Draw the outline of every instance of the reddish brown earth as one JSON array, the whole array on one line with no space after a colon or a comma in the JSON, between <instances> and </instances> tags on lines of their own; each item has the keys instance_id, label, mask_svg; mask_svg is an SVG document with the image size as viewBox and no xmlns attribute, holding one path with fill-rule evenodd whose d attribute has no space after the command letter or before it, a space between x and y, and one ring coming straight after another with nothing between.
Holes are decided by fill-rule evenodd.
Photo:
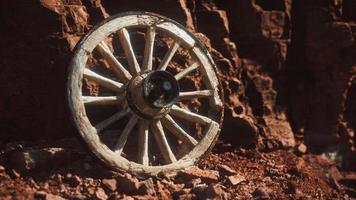
<instances>
[{"instance_id":1,"label":"reddish brown earth","mask_svg":"<svg viewBox=\"0 0 356 200\"><path fill-rule=\"evenodd\" d=\"M161 174L156 177L136 177L126 173L112 172L101 166L81 149L77 141L73 139L65 139L49 145L44 141L36 143L9 144L0 156L6 168L0 165L0 199L135 199L268 199L354 199L356 194L356 173L344 172L339 172L334 161L330 160L326 155L303 154L301 150L296 149L288 151L280 150L266 153L240 148L236 148L231 145L219 142L211 155L196 167L191 168L172 175ZM54 152L51 157L47 155L50 151Z\"/></svg>"},{"instance_id":2,"label":"reddish brown earth","mask_svg":"<svg viewBox=\"0 0 356 200\"><path fill-rule=\"evenodd\" d=\"M45 159L39 161L34 172L28 172L24 162L12 162L18 159L9 159L9 152L20 151L11 143L21 141L29 147L38 146L41 142L27 143L31 141L43 140L51 148L56 147L58 138L71 138L76 132L71 123L65 95L67 69L72 50L78 40L94 25L108 16L119 12L130 11L149 11L161 14L173 19L186 26L207 46L217 64L220 79L224 89L225 108L224 121L220 144L216 146L213 153L199 168L220 171L220 176L212 183L201 178L203 172L198 172L200 180L184 180L184 186L180 185L180 178L153 178L154 198L178 198L207 198L211 195L227 195L226 198L246 198L341 199L355 196L355 176L350 172L356 169L356 24L356 3L352 0L276 0L272 1L252 0L176 0L169 1L155 0L151 1L105 0L36 0L26 1L16 0L4 1L0 3L0 67L0 151L1 165L6 166L6 173L0 169L0 198L30 199L34 197L53 199L51 194L73 199L78 195L105 199L105 195L120 198L124 195L137 195L142 181L135 180L133 191L122 191L119 186L113 192L104 187L102 178L128 181L132 178L116 178L123 174L105 174L105 170L100 168L103 174L92 174L85 169L85 162L94 162L89 158L83 158L83 150L73 153L73 146L67 146L58 154L44 153ZM223 163L237 172L225 176L220 167ZM55 160L64 161L57 165L65 167L60 169L52 164ZM238 182L235 186L230 185L228 176L232 182ZM65 159L69 153L74 159ZM43 174L37 172L50 169ZM16 169L21 175L11 169Z\"/></svg>"}]
</instances>

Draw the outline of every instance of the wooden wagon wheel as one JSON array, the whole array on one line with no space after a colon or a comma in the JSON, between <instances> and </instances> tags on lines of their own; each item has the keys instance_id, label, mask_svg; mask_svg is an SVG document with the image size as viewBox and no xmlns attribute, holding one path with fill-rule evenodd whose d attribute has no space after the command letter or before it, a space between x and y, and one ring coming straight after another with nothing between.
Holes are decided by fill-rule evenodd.
<instances>
[{"instance_id":1,"label":"wooden wagon wheel","mask_svg":"<svg viewBox=\"0 0 356 200\"><path fill-rule=\"evenodd\" d=\"M176 22L156 14L144 12L130 12L114 16L106 20L94 28L78 42L70 65L67 91L69 104L74 122L82 138L92 153L105 164L115 170L122 170L137 174L144 174L155 175L161 172L170 172L180 170L195 164L206 154L210 152L219 134L223 110L222 98L219 84L212 59L209 54L196 38L183 27ZM115 113L98 122L92 119L88 112L94 105L96 109L114 105ZM185 68L177 69L175 74L172 65L174 55L183 51L188 52ZM185 84L181 82L188 77L199 77L197 83L202 90L184 91ZM90 66L91 61L94 56L99 56L108 66L107 73L103 73ZM144 39L141 57L135 48L132 33L138 30L143 30L141 35ZM88 82L95 83L108 92L104 94L89 95L84 92ZM109 141L103 139L101 135L112 125L120 122L123 126L123 130L115 132ZM154 56L156 43L166 44L167 48L161 59ZM114 40L115 36L124 56L120 57ZM194 108L183 103L195 101L195 112L190 111ZM129 141L134 144L127 148Z\"/></svg>"}]
</instances>

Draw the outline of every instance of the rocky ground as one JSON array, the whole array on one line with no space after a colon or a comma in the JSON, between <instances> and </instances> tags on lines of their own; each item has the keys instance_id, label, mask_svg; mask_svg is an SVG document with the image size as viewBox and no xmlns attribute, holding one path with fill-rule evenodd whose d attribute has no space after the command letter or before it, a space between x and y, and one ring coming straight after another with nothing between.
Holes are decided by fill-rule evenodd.
<instances>
[{"instance_id":1,"label":"rocky ground","mask_svg":"<svg viewBox=\"0 0 356 200\"><path fill-rule=\"evenodd\" d=\"M306 148L302 145L294 149L261 153L255 150L248 150L219 142L211 155L197 166L179 172L175 174L161 174L156 177L145 177L135 176L122 172L113 172L105 168L85 152L76 139L64 139L48 146L45 141L33 143L12 143L6 144L1 152L0 179L0 199L141 199L356 199L356 174L351 172L339 172L337 164L329 158L328 154L316 155L309 154Z\"/></svg>"}]
</instances>

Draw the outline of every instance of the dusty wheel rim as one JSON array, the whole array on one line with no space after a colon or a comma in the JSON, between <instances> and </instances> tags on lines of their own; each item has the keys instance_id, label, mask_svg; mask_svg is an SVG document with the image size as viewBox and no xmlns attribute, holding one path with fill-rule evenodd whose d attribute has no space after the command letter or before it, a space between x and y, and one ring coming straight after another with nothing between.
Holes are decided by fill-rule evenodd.
<instances>
[{"instance_id":1,"label":"dusty wheel rim","mask_svg":"<svg viewBox=\"0 0 356 200\"><path fill-rule=\"evenodd\" d=\"M163 172L169 172L179 170L193 165L211 150L219 134L223 108L220 87L215 71L214 64L209 54L202 46L197 39L178 23L164 17L150 13L134 13L130 12L114 16L106 20L94 28L78 42L70 66L68 84L68 99L73 119L81 137L87 145L91 152L108 166L115 170L122 170L138 174L148 174L153 175ZM149 75L168 70L171 61L178 49L187 50L193 61L189 66L172 76L178 82L190 74L195 72L200 74L205 90L191 91L186 92L173 90L171 86L175 84L171 78L164 79L162 85L160 81L152 87L166 88L166 91L160 93L168 102L160 100L157 107L151 105L145 97L145 93L140 91L145 89L145 84L148 80ZM121 104L121 110L95 125L87 114L88 106L93 104L100 106L115 104ZM94 50L98 52L102 58L108 62L117 79L113 80L88 68L87 63ZM115 145L110 147L101 140L100 135L107 127L121 120L125 115L130 117L121 134L118 133ZM144 49L141 68L134 51L129 31L132 28L141 28L146 29ZM164 56L154 70L153 63L153 54L155 46L155 39L160 33L173 40ZM102 87L114 92L115 96L83 96L83 84L84 80L94 81ZM207 99L208 103L207 115L205 116L182 107L181 101L200 98ZM116 55L111 50L106 41L112 35L118 35L124 53L127 60L127 67L123 66ZM125 145L132 135L136 135L138 139L137 159L131 159L123 157ZM202 137L198 139L192 136L175 120L183 120L196 126L202 127ZM158 161L151 157L149 145L150 141L155 143L163 162ZM189 150L183 155L176 157L175 153L182 143L185 147L189 145ZM173 148L167 138L168 133L180 143ZM174 96L177 92L176 98L168 98L169 94ZM153 75L159 77L163 75Z\"/></svg>"}]
</instances>

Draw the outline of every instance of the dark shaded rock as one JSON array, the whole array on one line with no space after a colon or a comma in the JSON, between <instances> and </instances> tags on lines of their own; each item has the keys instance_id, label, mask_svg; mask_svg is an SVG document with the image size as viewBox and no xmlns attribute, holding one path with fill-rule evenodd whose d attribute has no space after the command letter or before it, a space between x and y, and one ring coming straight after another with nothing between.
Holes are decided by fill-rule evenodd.
<instances>
[{"instance_id":1,"label":"dark shaded rock","mask_svg":"<svg viewBox=\"0 0 356 200\"><path fill-rule=\"evenodd\" d=\"M155 189L155 185L152 178L150 178L140 182L139 190L139 194L155 195L156 193Z\"/></svg>"},{"instance_id":2,"label":"dark shaded rock","mask_svg":"<svg viewBox=\"0 0 356 200\"><path fill-rule=\"evenodd\" d=\"M5 161L8 166L17 170L21 173L33 173L45 171L49 172L51 170L56 167L62 166L68 164L73 161L84 157L85 154L81 152L69 151L62 148L45 148L41 149L31 149L15 150L7 152L6 156Z\"/></svg>"},{"instance_id":3,"label":"dark shaded rock","mask_svg":"<svg viewBox=\"0 0 356 200\"><path fill-rule=\"evenodd\" d=\"M66 175L64 181L70 185L68 186L75 187L79 186L82 182L81 178L76 175L73 175L69 173L69 174Z\"/></svg>"},{"instance_id":4,"label":"dark shaded rock","mask_svg":"<svg viewBox=\"0 0 356 200\"><path fill-rule=\"evenodd\" d=\"M217 184L210 184L208 188L205 191L204 195L204 199L216 199L227 200L231 198L230 194L227 193L223 190L221 185Z\"/></svg>"},{"instance_id":5,"label":"dark shaded rock","mask_svg":"<svg viewBox=\"0 0 356 200\"><path fill-rule=\"evenodd\" d=\"M65 199L57 195L50 194L43 191L37 191L34 195L34 199L43 200L65 200Z\"/></svg>"},{"instance_id":6,"label":"dark shaded rock","mask_svg":"<svg viewBox=\"0 0 356 200\"><path fill-rule=\"evenodd\" d=\"M140 181L139 183L138 179L127 173L123 174L125 175L121 175L117 177L116 176L117 184L117 190L122 192L125 193L129 194L133 194L137 193L140 186Z\"/></svg>"},{"instance_id":7,"label":"dark shaded rock","mask_svg":"<svg viewBox=\"0 0 356 200\"><path fill-rule=\"evenodd\" d=\"M192 193L193 193L200 197L201 198L203 198L205 194L205 192L208 187L208 185L204 184L200 184L196 185L193 189L192 187Z\"/></svg>"},{"instance_id":8,"label":"dark shaded rock","mask_svg":"<svg viewBox=\"0 0 356 200\"><path fill-rule=\"evenodd\" d=\"M201 178L195 178L197 179L192 179L185 183L184 183L186 188L192 188L199 184L203 183L202 182Z\"/></svg>"},{"instance_id":9,"label":"dark shaded rock","mask_svg":"<svg viewBox=\"0 0 356 200\"><path fill-rule=\"evenodd\" d=\"M252 194L254 199L259 200L265 200L270 199L270 196L268 192L265 188L257 188Z\"/></svg>"}]
</instances>

